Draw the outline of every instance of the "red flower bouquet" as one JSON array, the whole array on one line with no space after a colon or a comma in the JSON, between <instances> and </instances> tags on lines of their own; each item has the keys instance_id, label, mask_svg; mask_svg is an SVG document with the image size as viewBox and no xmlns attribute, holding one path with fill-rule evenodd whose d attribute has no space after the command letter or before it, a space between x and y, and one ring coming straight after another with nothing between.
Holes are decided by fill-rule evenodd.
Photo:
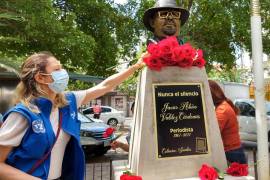
<instances>
[{"instance_id":1,"label":"red flower bouquet","mask_svg":"<svg viewBox=\"0 0 270 180\"><path fill-rule=\"evenodd\" d=\"M226 169L226 173L232 176L247 176L248 174L248 165L246 164L241 164L234 162L235 163L231 163L231 164L227 170Z\"/></svg>"},{"instance_id":2,"label":"red flower bouquet","mask_svg":"<svg viewBox=\"0 0 270 180\"><path fill-rule=\"evenodd\" d=\"M114 128L110 127L109 128L108 127L104 133L103 132L103 137L106 138L112 135L115 130Z\"/></svg>"},{"instance_id":3,"label":"red flower bouquet","mask_svg":"<svg viewBox=\"0 0 270 180\"><path fill-rule=\"evenodd\" d=\"M153 70L159 71L165 66L176 66L184 68L187 68L192 66L203 67L206 63L203 57L203 51L199 49L197 50L195 49L188 43L181 45L179 45L179 44L176 37L175 36L171 36L158 42L159 43L152 43L148 45L147 50L150 55L150 56L144 58L144 61L149 68Z\"/></svg>"},{"instance_id":4,"label":"red flower bouquet","mask_svg":"<svg viewBox=\"0 0 270 180\"><path fill-rule=\"evenodd\" d=\"M199 171L199 176L201 180L209 180L224 179L224 174L227 174L233 176L247 176L248 174L248 165L246 164L241 164L234 162L235 163L231 163L228 169L227 169L225 173L219 171L218 169L205 164L204 163Z\"/></svg>"},{"instance_id":5,"label":"red flower bouquet","mask_svg":"<svg viewBox=\"0 0 270 180\"><path fill-rule=\"evenodd\" d=\"M142 180L142 177L140 176L133 175L130 171L127 171L123 172L124 173L120 176L120 180Z\"/></svg>"},{"instance_id":6,"label":"red flower bouquet","mask_svg":"<svg viewBox=\"0 0 270 180\"><path fill-rule=\"evenodd\" d=\"M199 171L199 176L201 180L216 180L218 178L218 174L214 168L210 166L206 165L208 164L203 164L200 170Z\"/></svg>"},{"instance_id":7,"label":"red flower bouquet","mask_svg":"<svg viewBox=\"0 0 270 180\"><path fill-rule=\"evenodd\" d=\"M142 177L141 176L137 176L125 174L123 174L120 176L120 180L142 180Z\"/></svg>"}]
</instances>

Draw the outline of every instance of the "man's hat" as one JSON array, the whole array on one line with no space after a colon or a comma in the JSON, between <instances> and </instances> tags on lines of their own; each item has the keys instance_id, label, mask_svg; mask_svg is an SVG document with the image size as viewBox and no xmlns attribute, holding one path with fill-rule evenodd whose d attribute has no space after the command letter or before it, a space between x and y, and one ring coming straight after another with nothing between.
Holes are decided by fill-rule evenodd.
<instances>
[{"instance_id":1,"label":"man's hat","mask_svg":"<svg viewBox=\"0 0 270 180\"><path fill-rule=\"evenodd\" d=\"M174 0L157 0L155 5L154 7L149 9L145 11L143 18L143 22L146 28L151 31L153 32L153 29L150 25L149 21L154 15L157 11L164 10L171 10L180 11L181 13L180 22L181 20L181 25L184 25L187 20L189 16L189 11L181 7L177 6L176 1Z\"/></svg>"}]
</instances>

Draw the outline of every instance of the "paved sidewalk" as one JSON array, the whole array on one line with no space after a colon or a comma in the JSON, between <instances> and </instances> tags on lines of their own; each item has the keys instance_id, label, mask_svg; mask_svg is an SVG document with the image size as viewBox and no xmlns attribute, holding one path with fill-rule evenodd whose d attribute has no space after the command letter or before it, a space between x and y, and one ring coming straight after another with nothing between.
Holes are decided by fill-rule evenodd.
<instances>
[{"instance_id":1,"label":"paved sidewalk","mask_svg":"<svg viewBox=\"0 0 270 180\"><path fill-rule=\"evenodd\" d=\"M86 180L110 180L111 178L111 163L109 162L105 162L103 163L99 163L87 164L86 167Z\"/></svg>"},{"instance_id":2,"label":"paved sidewalk","mask_svg":"<svg viewBox=\"0 0 270 180\"><path fill-rule=\"evenodd\" d=\"M113 151L109 151L106 155L99 157L89 157L87 158L86 171L86 180L111 180L112 175L111 172L111 165L112 161L121 160L127 160L128 158L128 154L124 152L118 151L119 152Z\"/></svg>"}]
</instances>

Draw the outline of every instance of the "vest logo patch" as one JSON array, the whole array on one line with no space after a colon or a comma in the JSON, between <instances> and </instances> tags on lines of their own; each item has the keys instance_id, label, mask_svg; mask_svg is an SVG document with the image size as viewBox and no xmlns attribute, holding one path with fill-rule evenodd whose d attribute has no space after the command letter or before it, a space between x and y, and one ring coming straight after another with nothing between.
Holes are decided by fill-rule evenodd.
<instances>
[{"instance_id":1,"label":"vest logo patch","mask_svg":"<svg viewBox=\"0 0 270 180\"><path fill-rule=\"evenodd\" d=\"M45 133L45 128L42 120L38 119L36 121L35 119L32 123L32 128L35 133Z\"/></svg>"},{"instance_id":2,"label":"vest logo patch","mask_svg":"<svg viewBox=\"0 0 270 180\"><path fill-rule=\"evenodd\" d=\"M75 114L74 110L70 115L71 115L72 119L75 119L76 114Z\"/></svg>"}]
</instances>

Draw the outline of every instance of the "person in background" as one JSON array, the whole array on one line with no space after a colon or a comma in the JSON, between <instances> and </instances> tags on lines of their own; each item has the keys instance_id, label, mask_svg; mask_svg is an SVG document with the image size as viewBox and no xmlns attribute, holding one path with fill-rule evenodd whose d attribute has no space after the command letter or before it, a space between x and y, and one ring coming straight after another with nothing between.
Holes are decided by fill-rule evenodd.
<instances>
[{"instance_id":1,"label":"person in background","mask_svg":"<svg viewBox=\"0 0 270 180\"><path fill-rule=\"evenodd\" d=\"M94 114L93 118L98 119L100 118L101 110L101 106L96 103L95 104L93 107L93 110Z\"/></svg>"},{"instance_id":2,"label":"person in background","mask_svg":"<svg viewBox=\"0 0 270 180\"><path fill-rule=\"evenodd\" d=\"M131 134L131 131L129 130L127 135L126 137L127 143L123 143L119 141L116 140L111 143L111 148L114 150L116 150L116 148L120 148L125 151L128 152L129 152L129 146ZM131 106L132 115L134 116L134 114L135 102L133 102Z\"/></svg>"},{"instance_id":3,"label":"person in background","mask_svg":"<svg viewBox=\"0 0 270 180\"><path fill-rule=\"evenodd\" d=\"M239 130L239 125L237 119L237 115L239 112L239 108L235 107L231 100L227 98L221 88L216 82L212 80L208 80L212 97L215 108L216 115L224 147L226 158L229 163L236 162L243 164L247 163L243 148L242 148L240 139Z\"/></svg>"},{"instance_id":4,"label":"person in background","mask_svg":"<svg viewBox=\"0 0 270 180\"><path fill-rule=\"evenodd\" d=\"M83 180L85 173L85 160L83 150L80 143L80 122L77 118L78 114L78 107L109 92L135 72L144 66L142 58L148 54L143 54L137 63L122 71L109 77L99 84L89 89L85 90L70 92L64 92L68 84L69 77L67 72L62 66L60 62L50 52L41 52L32 55L26 59L21 68L20 81L17 87L17 105L7 112L3 118L4 122L0 130L0 179L5 179L20 180L25 179L30 180L41 179L58 180L62 179L75 180Z\"/></svg>"},{"instance_id":5,"label":"person in background","mask_svg":"<svg viewBox=\"0 0 270 180\"><path fill-rule=\"evenodd\" d=\"M123 143L119 141L113 141L111 144L111 148L114 150L116 150L116 148L120 148L125 151L128 152L129 152L129 144L127 143Z\"/></svg>"}]
</instances>

